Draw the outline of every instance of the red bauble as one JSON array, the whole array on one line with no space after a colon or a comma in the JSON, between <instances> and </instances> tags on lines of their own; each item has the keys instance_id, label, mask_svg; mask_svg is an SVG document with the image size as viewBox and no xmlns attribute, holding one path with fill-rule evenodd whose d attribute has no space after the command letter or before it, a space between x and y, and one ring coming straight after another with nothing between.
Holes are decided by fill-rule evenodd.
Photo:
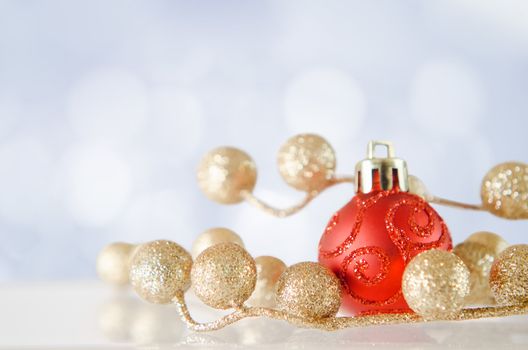
<instances>
[{"instance_id":1,"label":"red bauble","mask_svg":"<svg viewBox=\"0 0 528 350\"><path fill-rule=\"evenodd\" d=\"M402 274L407 263L420 252L434 248L446 250L452 250L452 243L449 231L443 220L430 205L418 196L402 191L397 186L392 190L375 190L365 194L360 192L332 217L319 243L319 262L333 271L343 283L343 308L354 315L385 313L411 312L403 297L401 289Z\"/></svg>"}]
</instances>

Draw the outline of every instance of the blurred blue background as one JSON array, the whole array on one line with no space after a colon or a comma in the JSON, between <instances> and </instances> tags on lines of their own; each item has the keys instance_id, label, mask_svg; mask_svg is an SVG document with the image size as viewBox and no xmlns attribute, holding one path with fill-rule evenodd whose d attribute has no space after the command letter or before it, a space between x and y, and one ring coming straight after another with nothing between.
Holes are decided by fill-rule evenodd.
<instances>
[{"instance_id":1,"label":"blurred blue background","mask_svg":"<svg viewBox=\"0 0 528 350\"><path fill-rule=\"evenodd\" d=\"M317 242L329 217L354 194L350 184L327 191L298 216L277 220L244 204L224 207L206 200L196 186L195 171L201 155L217 145L232 145L246 150L257 161L259 176L255 194L278 205L289 205L303 197L281 181L275 166L275 152L288 137L301 132L315 132L324 136L336 148L339 174L351 174L356 161L362 159L369 139L388 139L394 141L397 155L407 160L412 174L419 176L436 195L478 204L480 183L486 171L497 163L509 160L527 161L528 137L528 2L520 0L376 1L99 1L0 1L0 281L94 278L94 258L103 245L116 240L139 242L159 238L173 239L190 249L194 237L209 226L227 226L240 233L252 255L273 254L289 263L316 258ZM528 242L528 223L502 220L485 213L465 212L439 207L457 243L472 232L485 229L499 233L511 242Z\"/></svg>"}]
</instances>

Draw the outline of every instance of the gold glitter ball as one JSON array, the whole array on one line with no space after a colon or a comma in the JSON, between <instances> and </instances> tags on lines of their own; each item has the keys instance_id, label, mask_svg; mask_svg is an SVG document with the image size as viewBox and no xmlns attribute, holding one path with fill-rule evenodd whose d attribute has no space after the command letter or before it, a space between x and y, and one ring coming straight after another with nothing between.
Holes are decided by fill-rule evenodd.
<instances>
[{"instance_id":1,"label":"gold glitter ball","mask_svg":"<svg viewBox=\"0 0 528 350\"><path fill-rule=\"evenodd\" d=\"M489 276L492 265L497 255L494 249L481 243L470 241L466 241L459 244L453 249L453 253L462 259L462 260L469 270L470 274L470 293L466 300L466 304L493 304L494 302L489 285Z\"/></svg>"},{"instance_id":2,"label":"gold glitter ball","mask_svg":"<svg viewBox=\"0 0 528 350\"><path fill-rule=\"evenodd\" d=\"M213 150L206 154L202 159L198 169L197 176L199 187L207 197L214 201L224 204L233 204L243 201L242 191L246 191L251 192L255 186L257 174L255 164L248 154L238 149L230 147L221 147Z\"/></svg>"},{"instance_id":3,"label":"gold glitter ball","mask_svg":"<svg viewBox=\"0 0 528 350\"><path fill-rule=\"evenodd\" d=\"M509 243L503 239L500 235L490 232L485 231L482 231L471 234L466 240L468 242L474 242L482 244L492 249L495 255L496 256L508 247Z\"/></svg>"},{"instance_id":4,"label":"gold glitter ball","mask_svg":"<svg viewBox=\"0 0 528 350\"><path fill-rule=\"evenodd\" d=\"M217 244L222 243L232 242L244 247L243 241L238 234L233 231L229 229L220 227L212 228L205 231L198 236L194 242L191 250L193 259L195 259L202 252L208 248L212 246Z\"/></svg>"},{"instance_id":5,"label":"gold glitter ball","mask_svg":"<svg viewBox=\"0 0 528 350\"><path fill-rule=\"evenodd\" d=\"M433 198L432 194L429 191L421 179L413 175L408 175L408 180L409 192L416 195L420 197L426 201L431 201Z\"/></svg>"},{"instance_id":6,"label":"gold glitter ball","mask_svg":"<svg viewBox=\"0 0 528 350\"><path fill-rule=\"evenodd\" d=\"M132 258L130 272L130 280L133 287L137 294L144 299L150 302L158 304L165 304L170 303L177 292L186 290L190 284L190 273L192 265L192 259L189 253L179 245L171 241L163 240L158 240L143 244L138 248Z\"/></svg>"},{"instance_id":7,"label":"gold glitter ball","mask_svg":"<svg viewBox=\"0 0 528 350\"><path fill-rule=\"evenodd\" d=\"M528 165L523 163L515 162L506 162L498 165L491 169L486 175L483 180L481 188L481 195L483 206L492 213L500 217L511 219L524 219L528 218Z\"/></svg>"},{"instance_id":8,"label":"gold glitter ball","mask_svg":"<svg viewBox=\"0 0 528 350\"><path fill-rule=\"evenodd\" d=\"M427 319L437 319L448 318L455 315L461 310L465 303L464 301L470 291L470 272L461 259L452 253L436 249L432 249L421 253L414 257L409 263L405 269L402 280L402 291L405 299L411 309L421 316Z\"/></svg>"},{"instance_id":9,"label":"gold glitter ball","mask_svg":"<svg viewBox=\"0 0 528 350\"><path fill-rule=\"evenodd\" d=\"M135 245L121 242L117 242L108 245L98 254L96 265L96 269L99 277L107 283L119 286L126 285L129 281L130 258L136 246Z\"/></svg>"},{"instance_id":10,"label":"gold glitter ball","mask_svg":"<svg viewBox=\"0 0 528 350\"><path fill-rule=\"evenodd\" d=\"M335 152L328 142L320 136L311 134L301 134L290 138L280 149L278 153L278 163L279 171L283 179L291 186L299 190L308 192L322 189L334 175L336 164Z\"/></svg>"},{"instance_id":11,"label":"gold glitter ball","mask_svg":"<svg viewBox=\"0 0 528 350\"><path fill-rule=\"evenodd\" d=\"M279 279L282 274L286 269L285 263L280 259L270 256L261 256L254 259L255 260L257 271L257 278L255 290L248 301L248 304L253 306L268 307L275 307L276 303L276 286Z\"/></svg>"},{"instance_id":12,"label":"gold glitter ball","mask_svg":"<svg viewBox=\"0 0 528 350\"><path fill-rule=\"evenodd\" d=\"M200 300L211 307L219 309L226 309L235 307L243 304L250 296L254 290L256 282L256 267L254 259L240 245L233 243L220 243L209 248L202 252L196 259L192 269L191 276L193 289Z\"/></svg>"},{"instance_id":13,"label":"gold glitter ball","mask_svg":"<svg viewBox=\"0 0 528 350\"><path fill-rule=\"evenodd\" d=\"M522 244L518 245L512 245L502 252L496 259L491 269L490 276L490 286L493 294L497 302L502 305L514 305L524 303L528 301L528 245Z\"/></svg>"},{"instance_id":14,"label":"gold glitter ball","mask_svg":"<svg viewBox=\"0 0 528 350\"><path fill-rule=\"evenodd\" d=\"M317 319L331 317L336 315L341 304L341 288L340 281L330 270L316 262L302 262L290 266L281 276L277 284L277 306L279 309L297 316L313 319Z\"/></svg>"}]
</instances>

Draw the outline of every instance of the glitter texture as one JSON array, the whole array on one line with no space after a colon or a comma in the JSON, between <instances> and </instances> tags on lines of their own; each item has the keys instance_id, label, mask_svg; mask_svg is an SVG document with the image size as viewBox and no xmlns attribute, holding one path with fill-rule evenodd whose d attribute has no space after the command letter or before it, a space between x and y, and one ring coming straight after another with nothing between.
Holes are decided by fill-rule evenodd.
<instances>
[{"instance_id":1,"label":"glitter texture","mask_svg":"<svg viewBox=\"0 0 528 350\"><path fill-rule=\"evenodd\" d=\"M334 316L339 309L341 302L341 289L339 280L332 272L325 267L315 262L302 262L290 266L281 276L277 284L277 305L279 309L300 317L311 318L322 318Z\"/></svg>"},{"instance_id":2,"label":"glitter texture","mask_svg":"<svg viewBox=\"0 0 528 350\"><path fill-rule=\"evenodd\" d=\"M212 200L224 204L230 204L237 203L243 200L242 192L251 192L255 186L257 174L255 165L250 156L241 150L230 147L221 147L213 150L206 154L202 159L198 168L197 177L199 186L205 195Z\"/></svg>"},{"instance_id":3,"label":"glitter texture","mask_svg":"<svg viewBox=\"0 0 528 350\"><path fill-rule=\"evenodd\" d=\"M257 271L257 280L254 292L253 293L247 303L252 306L273 307L276 305L276 286L279 279L282 274L286 269L285 263L280 259L270 256L261 256L254 259L255 260Z\"/></svg>"},{"instance_id":4,"label":"glitter texture","mask_svg":"<svg viewBox=\"0 0 528 350\"><path fill-rule=\"evenodd\" d=\"M207 230L202 233L196 238L191 249L193 260L202 252L208 248L212 246L217 244L222 243L232 242L244 247L243 241L238 234L233 231L229 229L220 227L216 227Z\"/></svg>"},{"instance_id":5,"label":"glitter texture","mask_svg":"<svg viewBox=\"0 0 528 350\"><path fill-rule=\"evenodd\" d=\"M402 281L402 288L403 294L410 308L424 318L445 318L453 316L461 310L464 305L464 300L469 293L470 289L469 276L469 271L461 259L452 253L435 249L432 249L419 254L410 261L405 270Z\"/></svg>"},{"instance_id":6,"label":"glitter texture","mask_svg":"<svg viewBox=\"0 0 528 350\"><path fill-rule=\"evenodd\" d=\"M149 302L161 304L169 303L178 291L188 289L190 282L190 274L192 263L192 259L189 253L178 244L167 240L159 240L143 244L137 248L131 261L130 276L130 280L133 287L138 295Z\"/></svg>"},{"instance_id":7,"label":"glitter texture","mask_svg":"<svg viewBox=\"0 0 528 350\"><path fill-rule=\"evenodd\" d=\"M481 188L481 195L483 206L489 211L495 215L510 219L524 219L528 218L528 165L523 163L513 162L506 162L498 165L491 169L486 175L483 180Z\"/></svg>"},{"instance_id":8,"label":"glitter texture","mask_svg":"<svg viewBox=\"0 0 528 350\"><path fill-rule=\"evenodd\" d=\"M453 253L462 259L462 260L469 270L470 274L470 293L466 300L466 304L493 304L494 302L489 285L489 276L491 268L496 256L494 249L481 243L469 241L466 241L454 247Z\"/></svg>"},{"instance_id":9,"label":"glitter texture","mask_svg":"<svg viewBox=\"0 0 528 350\"><path fill-rule=\"evenodd\" d=\"M515 245L511 246L502 252L496 259L491 269L490 276L490 286L497 303L504 305L517 304L528 301L528 245L523 244L521 245Z\"/></svg>"},{"instance_id":10,"label":"glitter texture","mask_svg":"<svg viewBox=\"0 0 528 350\"><path fill-rule=\"evenodd\" d=\"M336 157L333 149L327 141L318 135L308 134L301 134L290 138L279 150L277 159L279 171L283 179L291 186L299 190L307 192L318 190L326 187L327 183L334 175L336 164Z\"/></svg>"},{"instance_id":11,"label":"glitter texture","mask_svg":"<svg viewBox=\"0 0 528 350\"><path fill-rule=\"evenodd\" d=\"M198 332L204 332L218 330L248 317L266 317L274 319L286 321L292 324L300 327L317 329L329 331L334 331L342 329L395 324L405 324L443 320L460 321L484 318L509 316L526 314L528 311L528 304L497 307L485 307L465 309L447 318L425 318L413 313L384 314L363 316L359 317L335 317L319 318L315 319L302 317L283 311L267 308L249 307L251 308L242 307L234 311L234 312L214 321L206 323L200 323L195 321L190 314L185 301L183 293L179 292L174 301L182 320L190 330Z\"/></svg>"},{"instance_id":12,"label":"glitter texture","mask_svg":"<svg viewBox=\"0 0 528 350\"><path fill-rule=\"evenodd\" d=\"M97 258L96 267L98 275L102 280L110 284L117 285L126 285L129 281L130 256L136 245L120 242L115 242L103 248Z\"/></svg>"},{"instance_id":13,"label":"glitter texture","mask_svg":"<svg viewBox=\"0 0 528 350\"><path fill-rule=\"evenodd\" d=\"M191 277L192 283L195 293L200 300L211 307L219 309L226 309L240 306L247 300L255 289L257 272L255 262L251 256L240 246L234 243L222 243L213 246L207 249L199 255L196 259L191 272Z\"/></svg>"}]
</instances>

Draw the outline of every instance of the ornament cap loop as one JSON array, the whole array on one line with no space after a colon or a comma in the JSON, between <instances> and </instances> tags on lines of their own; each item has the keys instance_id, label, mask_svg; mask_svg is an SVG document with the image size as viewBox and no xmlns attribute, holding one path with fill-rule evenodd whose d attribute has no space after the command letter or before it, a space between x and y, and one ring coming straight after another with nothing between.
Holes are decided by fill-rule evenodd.
<instances>
[{"instance_id":1,"label":"ornament cap loop","mask_svg":"<svg viewBox=\"0 0 528 350\"><path fill-rule=\"evenodd\" d=\"M358 192L367 193L376 190L389 190L396 188L405 192L409 191L407 165L405 160L395 157L394 148L391 141L369 141L367 149L367 158L357 163L356 168L356 187ZM377 146L384 146L387 151L387 156L382 158L375 157L375 150Z\"/></svg>"}]
</instances>

